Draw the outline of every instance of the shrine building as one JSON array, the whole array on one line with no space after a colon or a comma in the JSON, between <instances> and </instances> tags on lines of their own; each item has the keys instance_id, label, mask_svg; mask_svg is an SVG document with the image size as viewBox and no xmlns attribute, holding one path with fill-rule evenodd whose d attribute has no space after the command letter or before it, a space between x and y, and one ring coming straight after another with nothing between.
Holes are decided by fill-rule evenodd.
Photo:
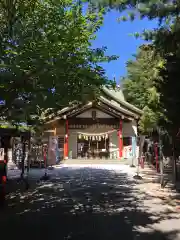
<instances>
[{"instance_id":1,"label":"shrine building","mask_svg":"<svg viewBox=\"0 0 180 240\"><path fill-rule=\"evenodd\" d=\"M142 114L141 110L130 104L126 101L120 88L116 86L116 89L111 89L104 87L101 94L96 101L92 101L85 104L73 104L66 107L59 111L56 115L50 115L44 127L44 138L48 139L49 151L53 149L57 159L77 159L81 158L86 159L92 159L96 158L105 159L117 159L134 157L138 157L137 134L137 123ZM53 157L49 152L49 158ZM57 146L55 151L55 145Z\"/></svg>"}]
</instances>

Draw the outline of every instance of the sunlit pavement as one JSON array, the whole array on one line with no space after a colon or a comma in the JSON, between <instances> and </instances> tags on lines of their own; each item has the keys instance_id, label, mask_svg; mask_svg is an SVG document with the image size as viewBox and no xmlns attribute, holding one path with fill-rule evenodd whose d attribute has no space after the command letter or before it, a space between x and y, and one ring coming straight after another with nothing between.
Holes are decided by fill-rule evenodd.
<instances>
[{"instance_id":1,"label":"sunlit pavement","mask_svg":"<svg viewBox=\"0 0 180 240\"><path fill-rule=\"evenodd\" d=\"M113 171L119 172L117 171L124 171L130 175L134 175L137 169L131 168L127 165L105 164L97 165L99 164L72 164L74 165L67 164L63 164L61 165L57 165L52 168L47 170L48 175L52 176L53 177L57 175L62 172L63 174L69 169L85 169L83 168L92 169L101 169ZM31 168L29 172L29 176L33 178L40 178L45 173L45 169L41 169ZM20 177L21 173L21 170L17 169L15 170L9 170L8 173L8 178L10 179L14 179ZM27 175L26 171L25 174L26 175Z\"/></svg>"},{"instance_id":2,"label":"sunlit pavement","mask_svg":"<svg viewBox=\"0 0 180 240\"><path fill-rule=\"evenodd\" d=\"M158 196L157 197L149 195L147 191L140 188L141 184L132 179L136 169L129 168L127 165L110 166L110 165L93 166L57 166L52 170L47 170L50 176L50 180L46 182L38 182L31 186L30 190L24 192L20 191L13 192L7 196L7 206L0 214L1 235L7 239L33 239L75 239L79 240L84 239L142 239L180 239L180 215L170 210L168 204ZM33 180L44 174L44 170L32 170L30 174Z\"/></svg>"}]
</instances>

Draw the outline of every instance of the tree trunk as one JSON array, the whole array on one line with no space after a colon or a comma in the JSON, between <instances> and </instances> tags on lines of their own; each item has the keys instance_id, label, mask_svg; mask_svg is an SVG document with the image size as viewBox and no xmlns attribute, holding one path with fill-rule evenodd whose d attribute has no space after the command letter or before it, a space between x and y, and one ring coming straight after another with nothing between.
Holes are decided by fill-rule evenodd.
<instances>
[{"instance_id":1,"label":"tree trunk","mask_svg":"<svg viewBox=\"0 0 180 240\"><path fill-rule=\"evenodd\" d=\"M173 157L173 176L174 184L176 184L177 178L177 167L176 160L177 156L176 149L176 136L175 138L173 134L172 140L173 148L172 147Z\"/></svg>"},{"instance_id":2,"label":"tree trunk","mask_svg":"<svg viewBox=\"0 0 180 240\"><path fill-rule=\"evenodd\" d=\"M25 170L24 164L25 166L24 162L25 164L25 152L26 148L25 144L25 140L24 136L21 137L22 147L22 155L21 170L21 177L23 180L24 176L24 168Z\"/></svg>"},{"instance_id":3,"label":"tree trunk","mask_svg":"<svg viewBox=\"0 0 180 240\"><path fill-rule=\"evenodd\" d=\"M27 172L29 173L30 168L30 164L31 158L30 160L31 146L31 138L29 135L28 144L28 153L27 166Z\"/></svg>"},{"instance_id":4,"label":"tree trunk","mask_svg":"<svg viewBox=\"0 0 180 240\"><path fill-rule=\"evenodd\" d=\"M165 186L164 181L164 166L163 161L164 160L160 159L160 164L159 162L160 166L159 164L160 170L160 180L161 188L164 188L164 184Z\"/></svg>"},{"instance_id":5,"label":"tree trunk","mask_svg":"<svg viewBox=\"0 0 180 240\"><path fill-rule=\"evenodd\" d=\"M161 188L164 188L165 184L164 183L164 165L162 153L162 141L161 130L159 129L158 133L159 131L159 155L158 153L159 157L159 163L160 177L160 182Z\"/></svg>"}]
</instances>

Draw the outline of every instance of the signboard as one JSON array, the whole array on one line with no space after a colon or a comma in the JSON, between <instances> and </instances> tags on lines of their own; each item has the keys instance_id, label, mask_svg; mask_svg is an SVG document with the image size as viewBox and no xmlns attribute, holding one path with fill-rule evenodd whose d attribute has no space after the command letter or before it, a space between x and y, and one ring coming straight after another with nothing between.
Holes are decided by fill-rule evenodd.
<instances>
[{"instance_id":1,"label":"signboard","mask_svg":"<svg viewBox=\"0 0 180 240\"><path fill-rule=\"evenodd\" d=\"M50 136L49 139L48 155L48 165L54 165L58 163L60 158L60 154L58 146L58 137L56 136Z\"/></svg>"},{"instance_id":2,"label":"signboard","mask_svg":"<svg viewBox=\"0 0 180 240\"><path fill-rule=\"evenodd\" d=\"M132 157L132 147L130 144L129 146L125 146L123 149L123 156L126 160L127 159Z\"/></svg>"},{"instance_id":3,"label":"signboard","mask_svg":"<svg viewBox=\"0 0 180 240\"><path fill-rule=\"evenodd\" d=\"M118 123L117 125L115 124L116 125L101 124L86 125L72 124L73 125L69 125L69 129L85 129L89 128L96 129L104 129L109 128L107 129L111 128L114 129L118 129L119 127Z\"/></svg>"},{"instance_id":4,"label":"signboard","mask_svg":"<svg viewBox=\"0 0 180 240\"><path fill-rule=\"evenodd\" d=\"M0 106L1 106L6 104L5 100L0 100Z\"/></svg>"},{"instance_id":5,"label":"signboard","mask_svg":"<svg viewBox=\"0 0 180 240\"><path fill-rule=\"evenodd\" d=\"M0 148L0 161L4 161L4 148Z\"/></svg>"},{"instance_id":6,"label":"signboard","mask_svg":"<svg viewBox=\"0 0 180 240\"><path fill-rule=\"evenodd\" d=\"M8 149L8 154L7 152L8 158L8 162L12 162L12 155L13 157L12 149Z\"/></svg>"},{"instance_id":7,"label":"signboard","mask_svg":"<svg viewBox=\"0 0 180 240\"><path fill-rule=\"evenodd\" d=\"M123 148L123 157L129 159L127 158L132 158L133 156L132 145L130 145ZM139 156L139 148L140 147L136 146L136 151L135 149L136 154L135 152L136 156L134 157L138 158Z\"/></svg>"},{"instance_id":8,"label":"signboard","mask_svg":"<svg viewBox=\"0 0 180 240\"><path fill-rule=\"evenodd\" d=\"M132 136L132 155L131 153L132 157L136 157L136 143L137 145L136 141L136 137L134 136Z\"/></svg>"}]
</instances>

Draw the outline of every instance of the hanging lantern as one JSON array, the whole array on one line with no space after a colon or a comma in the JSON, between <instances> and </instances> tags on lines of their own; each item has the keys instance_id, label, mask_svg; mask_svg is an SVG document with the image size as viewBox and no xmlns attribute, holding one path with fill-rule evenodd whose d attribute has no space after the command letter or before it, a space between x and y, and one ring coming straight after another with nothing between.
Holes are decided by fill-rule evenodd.
<instances>
[{"instance_id":1,"label":"hanging lantern","mask_svg":"<svg viewBox=\"0 0 180 240\"><path fill-rule=\"evenodd\" d=\"M101 141L101 136L99 136L99 141Z\"/></svg>"},{"instance_id":2,"label":"hanging lantern","mask_svg":"<svg viewBox=\"0 0 180 240\"><path fill-rule=\"evenodd\" d=\"M105 138L108 139L108 135L107 133Z\"/></svg>"},{"instance_id":3,"label":"hanging lantern","mask_svg":"<svg viewBox=\"0 0 180 240\"><path fill-rule=\"evenodd\" d=\"M79 134L78 138L81 139L81 134Z\"/></svg>"},{"instance_id":4,"label":"hanging lantern","mask_svg":"<svg viewBox=\"0 0 180 240\"><path fill-rule=\"evenodd\" d=\"M93 137L92 135L92 141L96 140L95 139L94 135Z\"/></svg>"}]
</instances>

